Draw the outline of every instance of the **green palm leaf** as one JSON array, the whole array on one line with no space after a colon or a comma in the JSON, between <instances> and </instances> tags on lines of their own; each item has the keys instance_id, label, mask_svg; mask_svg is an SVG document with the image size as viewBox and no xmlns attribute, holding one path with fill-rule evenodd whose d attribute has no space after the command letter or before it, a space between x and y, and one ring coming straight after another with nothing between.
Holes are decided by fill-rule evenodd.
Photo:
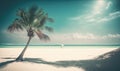
<instances>
[{"instance_id":1,"label":"green palm leaf","mask_svg":"<svg viewBox=\"0 0 120 71\"><path fill-rule=\"evenodd\" d=\"M48 35L44 34L39 30L35 31L37 35L40 39L40 40L49 41L50 39Z\"/></svg>"},{"instance_id":2,"label":"green palm leaf","mask_svg":"<svg viewBox=\"0 0 120 71\"><path fill-rule=\"evenodd\" d=\"M17 19L12 23L14 24L12 24L8 27L8 31L13 32L17 30L18 31L19 30L23 30L23 28L19 23L18 19Z\"/></svg>"},{"instance_id":3,"label":"green palm leaf","mask_svg":"<svg viewBox=\"0 0 120 71\"><path fill-rule=\"evenodd\" d=\"M53 28L48 26L45 26L45 29L49 32L53 32Z\"/></svg>"}]
</instances>

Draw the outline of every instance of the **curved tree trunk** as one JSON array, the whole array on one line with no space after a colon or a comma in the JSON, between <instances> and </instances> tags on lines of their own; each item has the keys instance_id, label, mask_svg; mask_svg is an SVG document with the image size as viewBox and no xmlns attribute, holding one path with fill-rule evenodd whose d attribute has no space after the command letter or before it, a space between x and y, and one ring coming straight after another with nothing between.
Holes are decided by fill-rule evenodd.
<instances>
[{"instance_id":1,"label":"curved tree trunk","mask_svg":"<svg viewBox=\"0 0 120 71\"><path fill-rule=\"evenodd\" d=\"M32 37L29 37L29 39L25 47L21 53L16 59L16 61L23 61L23 57L26 50Z\"/></svg>"}]
</instances>

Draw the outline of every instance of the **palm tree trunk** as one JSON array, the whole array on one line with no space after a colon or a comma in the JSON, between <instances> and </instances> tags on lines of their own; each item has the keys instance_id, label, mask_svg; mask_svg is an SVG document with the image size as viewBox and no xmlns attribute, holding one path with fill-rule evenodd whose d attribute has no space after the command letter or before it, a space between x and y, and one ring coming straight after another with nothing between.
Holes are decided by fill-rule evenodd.
<instances>
[{"instance_id":1,"label":"palm tree trunk","mask_svg":"<svg viewBox=\"0 0 120 71\"><path fill-rule=\"evenodd\" d=\"M16 61L23 61L23 57L26 50L29 44L32 37L29 37L29 39L25 47L21 53L16 59Z\"/></svg>"}]
</instances>

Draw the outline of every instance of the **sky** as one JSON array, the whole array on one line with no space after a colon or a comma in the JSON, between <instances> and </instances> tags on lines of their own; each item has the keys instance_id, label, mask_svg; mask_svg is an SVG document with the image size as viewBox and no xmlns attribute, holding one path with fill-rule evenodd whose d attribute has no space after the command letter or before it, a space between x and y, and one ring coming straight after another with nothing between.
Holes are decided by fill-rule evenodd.
<instances>
[{"instance_id":1,"label":"sky","mask_svg":"<svg viewBox=\"0 0 120 71\"><path fill-rule=\"evenodd\" d=\"M50 42L46 42L40 41L38 37L36 36L33 38L30 44L120 44L120 5L120 1L118 0L2 0L0 3L0 44L26 44L26 42L28 39L27 34L25 31L21 31L12 33L9 33L7 30L8 27L13 21L17 16L16 17L16 12L18 9L19 8L24 8L24 9L28 8L33 5L38 5L39 7L44 9L44 11L48 13L49 17L53 18L56 21L52 24L48 23L46 24L54 28L54 32L52 33L46 33L50 36L51 40Z\"/></svg>"}]
</instances>

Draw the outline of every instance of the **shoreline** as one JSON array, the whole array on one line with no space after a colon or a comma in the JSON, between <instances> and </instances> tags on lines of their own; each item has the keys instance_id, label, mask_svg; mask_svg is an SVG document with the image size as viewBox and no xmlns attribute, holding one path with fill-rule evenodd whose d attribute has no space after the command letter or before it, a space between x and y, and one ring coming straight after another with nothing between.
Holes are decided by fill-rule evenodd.
<instances>
[{"instance_id":1,"label":"shoreline","mask_svg":"<svg viewBox=\"0 0 120 71\"><path fill-rule=\"evenodd\" d=\"M37 45L33 46L29 45L28 48L74 48L72 47L77 48L120 48L120 46L109 46L111 45L107 46L102 45L100 46L95 46L97 45L91 46L93 45L89 46L63 46L65 45L57 46L41 46L43 45L39 46ZM10 45L5 46L7 45L2 46L1 44L0 47L1 48L24 48L26 46L22 45L18 46L20 45L15 46L17 45L12 46L14 45L12 45L8 46Z\"/></svg>"}]
</instances>

